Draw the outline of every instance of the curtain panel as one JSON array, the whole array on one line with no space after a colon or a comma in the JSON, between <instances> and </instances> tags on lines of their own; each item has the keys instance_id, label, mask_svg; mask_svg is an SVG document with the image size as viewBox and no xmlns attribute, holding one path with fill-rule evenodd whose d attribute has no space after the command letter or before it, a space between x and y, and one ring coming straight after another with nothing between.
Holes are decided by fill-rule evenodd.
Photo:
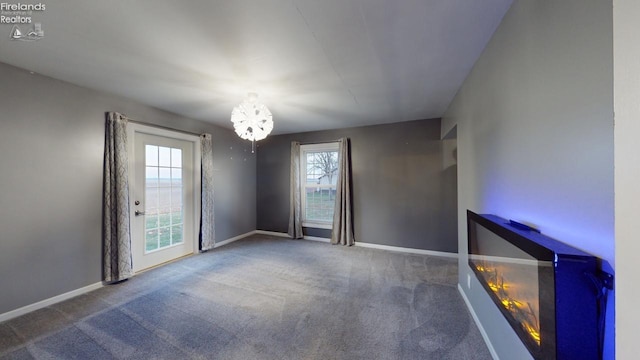
<instances>
[{"instance_id":1,"label":"curtain panel","mask_svg":"<svg viewBox=\"0 0 640 360\"><path fill-rule=\"evenodd\" d=\"M215 244L214 200L213 179L213 155L212 134L203 134L200 136L201 146L201 215L199 239L200 251L206 251L214 248Z\"/></svg>"},{"instance_id":2,"label":"curtain panel","mask_svg":"<svg viewBox=\"0 0 640 360\"><path fill-rule=\"evenodd\" d=\"M294 140L291 144L290 177L290 215L288 233L293 239L298 239L303 238L302 220L301 195L300 163L300 143Z\"/></svg>"},{"instance_id":3,"label":"curtain panel","mask_svg":"<svg viewBox=\"0 0 640 360\"><path fill-rule=\"evenodd\" d=\"M353 227L352 194L351 159L349 141L347 138L341 138L339 142L338 171L338 175L333 222L331 237L331 243L350 246L355 244Z\"/></svg>"},{"instance_id":4,"label":"curtain panel","mask_svg":"<svg viewBox=\"0 0 640 360\"><path fill-rule=\"evenodd\" d=\"M127 127L128 119L119 113L109 112L106 114L103 181L103 277L105 282L116 282L124 280L133 275L131 247L128 171L127 140Z\"/></svg>"}]
</instances>

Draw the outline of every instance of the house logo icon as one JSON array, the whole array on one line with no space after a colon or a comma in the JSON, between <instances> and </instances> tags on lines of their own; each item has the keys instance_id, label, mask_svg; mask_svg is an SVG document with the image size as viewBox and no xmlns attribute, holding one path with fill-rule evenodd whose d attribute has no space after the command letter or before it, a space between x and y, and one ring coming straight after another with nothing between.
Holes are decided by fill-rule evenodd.
<instances>
[{"instance_id":1,"label":"house logo icon","mask_svg":"<svg viewBox=\"0 0 640 360\"><path fill-rule=\"evenodd\" d=\"M34 23L32 28L27 31L26 34L20 28L18 25L14 25L11 31L10 36L11 40L28 41L35 41L40 39L44 36L44 32L42 29L41 23Z\"/></svg>"}]
</instances>

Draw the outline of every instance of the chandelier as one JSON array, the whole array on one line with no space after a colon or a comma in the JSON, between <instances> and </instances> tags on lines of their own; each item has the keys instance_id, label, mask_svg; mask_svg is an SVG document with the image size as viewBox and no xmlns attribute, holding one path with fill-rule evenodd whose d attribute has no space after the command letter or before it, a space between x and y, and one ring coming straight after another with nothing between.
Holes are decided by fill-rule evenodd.
<instances>
[{"instance_id":1,"label":"chandelier","mask_svg":"<svg viewBox=\"0 0 640 360\"><path fill-rule=\"evenodd\" d=\"M265 105L258 102L258 95L250 92L245 100L232 110L231 119L234 125L234 129L238 136L242 138L253 142L252 152L255 152L255 142L266 138L273 128L272 114Z\"/></svg>"}]
</instances>

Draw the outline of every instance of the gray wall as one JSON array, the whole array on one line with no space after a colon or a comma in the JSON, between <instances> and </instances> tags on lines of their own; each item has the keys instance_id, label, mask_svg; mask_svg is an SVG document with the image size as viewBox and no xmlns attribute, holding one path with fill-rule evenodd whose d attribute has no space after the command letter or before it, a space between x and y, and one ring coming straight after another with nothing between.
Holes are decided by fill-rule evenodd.
<instances>
[{"instance_id":1,"label":"gray wall","mask_svg":"<svg viewBox=\"0 0 640 360\"><path fill-rule=\"evenodd\" d=\"M250 151L250 144L239 139L232 131L148 107L129 100L65 83L0 63L0 173L0 314L45 299L101 281L101 235L102 177L105 111L117 111L137 120L189 131L212 133L214 142L216 238L220 241L255 229L255 185L256 173L255 158Z\"/></svg>"},{"instance_id":2,"label":"gray wall","mask_svg":"<svg viewBox=\"0 0 640 360\"><path fill-rule=\"evenodd\" d=\"M289 215L289 177L290 141L312 142L331 141L343 137L349 137L351 141L353 178L354 222L356 241L378 244L447 252L457 252L455 216L456 196L456 167L450 151L445 155L444 149L451 150L451 144L440 140L440 119L434 119L373 126L273 136L261 141L258 149L257 214L257 229L280 232L287 232ZM329 237L330 230L306 229L307 235Z\"/></svg>"},{"instance_id":3,"label":"gray wall","mask_svg":"<svg viewBox=\"0 0 640 360\"><path fill-rule=\"evenodd\" d=\"M479 213L491 213L507 218L532 223L547 235L603 258L607 267L614 264L613 112L612 5L610 1L591 0L522 0L515 1L443 118L443 135L457 124L459 171L458 195L459 248L467 249L465 210L470 209ZM471 273L465 256L461 255L459 281L501 358L517 358L523 347L513 340L513 332L471 274L471 288L467 288L467 276ZM609 306L607 358L612 359L613 331L613 306Z\"/></svg>"}]
</instances>

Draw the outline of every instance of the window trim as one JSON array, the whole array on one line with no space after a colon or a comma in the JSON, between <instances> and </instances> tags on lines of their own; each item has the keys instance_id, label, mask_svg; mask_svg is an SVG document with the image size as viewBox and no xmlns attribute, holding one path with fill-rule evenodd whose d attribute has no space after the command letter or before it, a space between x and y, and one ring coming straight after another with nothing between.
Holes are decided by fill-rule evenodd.
<instances>
[{"instance_id":1,"label":"window trim","mask_svg":"<svg viewBox=\"0 0 640 360\"><path fill-rule=\"evenodd\" d=\"M338 159L339 157L339 142L325 142L327 143L303 144L300 145L300 165L299 163L301 185L300 187L301 197L300 195L301 201L302 215L301 213L303 227L326 229L333 229L333 220L329 221L309 220L306 219L306 197L304 194L304 190L307 183L306 181L307 177L306 168L306 152L330 151L334 151L338 153Z\"/></svg>"}]
</instances>

